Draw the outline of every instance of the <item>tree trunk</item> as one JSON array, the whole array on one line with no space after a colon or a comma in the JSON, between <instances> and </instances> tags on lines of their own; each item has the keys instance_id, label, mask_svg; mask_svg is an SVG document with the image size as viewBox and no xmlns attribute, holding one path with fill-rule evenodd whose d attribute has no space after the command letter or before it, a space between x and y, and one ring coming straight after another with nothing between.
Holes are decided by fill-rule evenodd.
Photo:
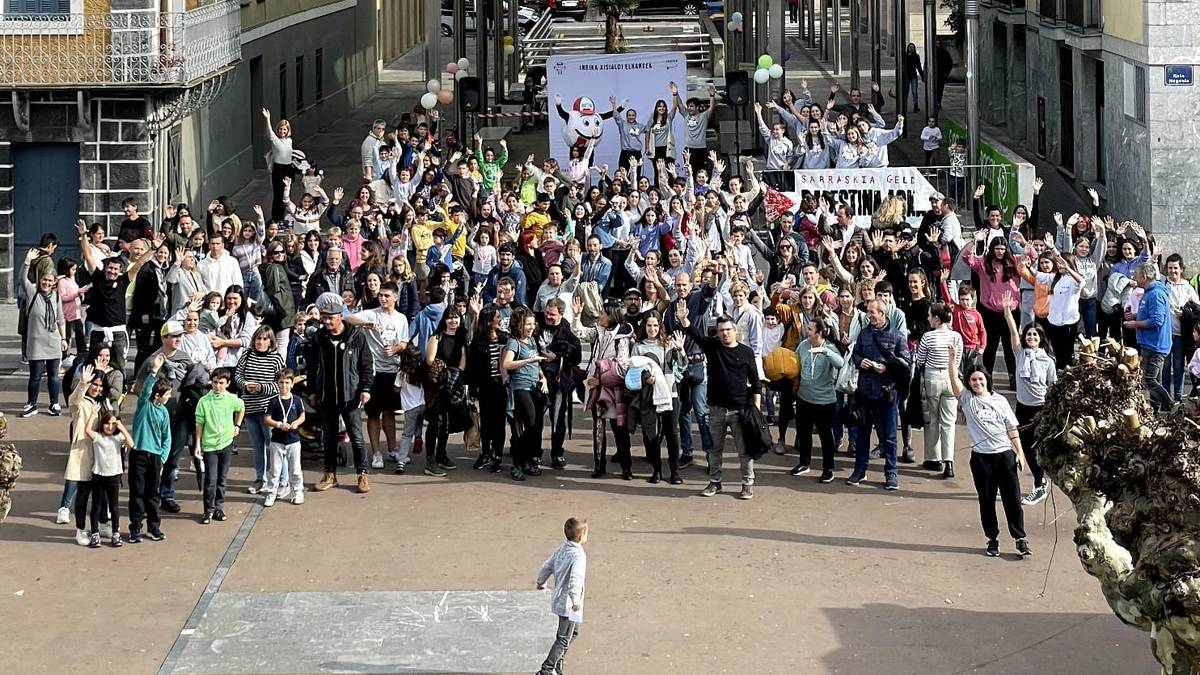
<instances>
[{"instance_id":1,"label":"tree trunk","mask_svg":"<svg viewBox=\"0 0 1200 675\"><path fill-rule=\"evenodd\" d=\"M620 25L619 15L614 13L606 14L605 31L605 53L611 54L624 52L623 36Z\"/></svg>"}]
</instances>

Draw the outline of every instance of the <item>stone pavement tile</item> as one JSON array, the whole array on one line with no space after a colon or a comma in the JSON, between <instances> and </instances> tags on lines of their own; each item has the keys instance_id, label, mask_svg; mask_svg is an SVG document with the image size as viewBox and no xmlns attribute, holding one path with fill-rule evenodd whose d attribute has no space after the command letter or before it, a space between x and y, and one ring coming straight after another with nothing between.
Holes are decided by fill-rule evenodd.
<instances>
[{"instance_id":1,"label":"stone pavement tile","mask_svg":"<svg viewBox=\"0 0 1200 675\"><path fill-rule=\"evenodd\" d=\"M194 632L184 637L185 647L171 674L238 673L358 672L484 673L527 672L537 668L554 638L555 623L548 618L548 594L537 591L414 591L410 592L337 592L218 593Z\"/></svg>"}]
</instances>

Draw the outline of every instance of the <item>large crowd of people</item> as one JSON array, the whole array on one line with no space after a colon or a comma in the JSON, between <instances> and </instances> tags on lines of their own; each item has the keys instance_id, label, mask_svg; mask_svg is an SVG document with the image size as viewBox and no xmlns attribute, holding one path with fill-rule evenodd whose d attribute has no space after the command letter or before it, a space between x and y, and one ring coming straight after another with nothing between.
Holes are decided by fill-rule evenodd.
<instances>
[{"instance_id":1,"label":"large crowd of people","mask_svg":"<svg viewBox=\"0 0 1200 675\"><path fill-rule=\"evenodd\" d=\"M423 453L423 474L442 478L467 456L474 468L524 481L569 466L564 444L578 418L591 420L591 475L682 484L688 467L704 459L703 497L724 491L724 454L738 455L738 498L752 499L756 461L767 452L795 455L791 476L808 475L819 442L821 483L833 482L841 440L855 460L845 483L863 485L873 464L882 465L882 488L899 489L898 464L918 462L911 430L924 428L921 466L933 476L955 477L957 418L964 418L988 554L998 553L995 495L999 492L1018 553L1029 555L1019 507L1039 503L1049 490L1030 429L1058 373L1070 366L1079 337L1115 340L1140 350L1146 389L1156 409L1167 410L1183 395L1185 370L1200 375L1197 281L1140 226L1100 216L1097 196L1089 214L1042 214L1037 197L1010 213L984 202L984 189L913 206L888 196L863 228L850 205L817 196L768 221L757 161L722 157L706 146L707 115L716 98L682 100L672 86L672 105L625 116L624 128L642 136L622 152L621 167L590 164L592 148L580 147L566 167L551 159L511 163L506 143L463 145L436 132L437 119L374 124L361 145L362 182L326 191L322 174L294 146L289 123L262 112L271 147L273 199L265 208L215 199L201 212L178 203L153 224L130 197L115 242L100 224L77 223L81 259L59 257L51 234L24 259L22 329L31 378L23 416L61 413L64 398L72 420L59 523L75 522L78 544L95 547L164 539L160 511L180 512L181 476L194 472L202 499L200 522L223 521L227 471L235 456L250 455L263 507L334 488L347 470L358 493L369 492L372 472L407 473ZM825 106L787 91L758 112L769 169L882 167L904 120L890 129L857 89L844 104L836 87ZM688 120L688 138L672 138L668 119L677 112ZM1022 497L1018 472L1028 464L1033 489ZM997 378L1015 393L1015 408L994 386ZM39 409L41 380L48 383L49 405ZM127 540L117 526L122 509L129 515ZM126 508L120 496L121 474L128 474Z\"/></svg>"}]
</instances>

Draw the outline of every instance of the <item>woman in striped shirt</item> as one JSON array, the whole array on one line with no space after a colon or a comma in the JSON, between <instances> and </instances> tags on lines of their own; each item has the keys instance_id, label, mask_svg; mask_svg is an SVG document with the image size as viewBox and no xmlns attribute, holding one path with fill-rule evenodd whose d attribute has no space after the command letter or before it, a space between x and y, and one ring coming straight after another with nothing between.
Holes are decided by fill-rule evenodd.
<instances>
[{"instance_id":1,"label":"woman in striped shirt","mask_svg":"<svg viewBox=\"0 0 1200 675\"><path fill-rule=\"evenodd\" d=\"M914 365L925 367L924 386L924 408L926 425L924 437L924 468L935 471L943 471L943 478L954 478L955 423L957 415L957 400L952 391L949 374L951 346L954 354L962 354L964 350L961 335L951 330L952 312L948 305L939 303L932 306L929 311L929 322L931 329L923 335L916 351Z\"/></svg>"},{"instance_id":2,"label":"woman in striped shirt","mask_svg":"<svg viewBox=\"0 0 1200 675\"><path fill-rule=\"evenodd\" d=\"M234 371L234 382L245 405L245 420L251 437L256 479L249 492L256 495L263 486L266 467L267 447L270 440L270 431L265 422L267 405L272 397L278 394L277 378L286 365L276 349L275 332L268 326L261 326L254 332L250 349L243 350ZM287 476L286 466L281 474Z\"/></svg>"}]
</instances>

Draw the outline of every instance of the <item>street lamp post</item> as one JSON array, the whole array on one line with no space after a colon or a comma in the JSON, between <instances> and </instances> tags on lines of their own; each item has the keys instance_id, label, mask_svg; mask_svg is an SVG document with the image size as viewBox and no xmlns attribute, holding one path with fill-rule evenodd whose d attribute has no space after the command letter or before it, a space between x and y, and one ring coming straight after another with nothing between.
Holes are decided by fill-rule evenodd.
<instances>
[{"instance_id":1,"label":"street lamp post","mask_svg":"<svg viewBox=\"0 0 1200 675\"><path fill-rule=\"evenodd\" d=\"M444 62L441 51L441 0L425 0L426 20L425 30L427 36L426 40L424 68L426 81L440 78Z\"/></svg>"},{"instance_id":2,"label":"street lamp post","mask_svg":"<svg viewBox=\"0 0 1200 675\"><path fill-rule=\"evenodd\" d=\"M882 55L881 30L882 13L881 8L881 0L870 0L869 16L871 47L871 78L873 83L881 83L881 59Z\"/></svg>"},{"instance_id":3,"label":"street lamp post","mask_svg":"<svg viewBox=\"0 0 1200 675\"><path fill-rule=\"evenodd\" d=\"M936 36L936 8L933 0L924 0L924 28L925 38L924 42L925 50L925 93L926 112L929 116L934 114L934 101L935 83L938 76L935 60Z\"/></svg>"},{"instance_id":4,"label":"street lamp post","mask_svg":"<svg viewBox=\"0 0 1200 675\"><path fill-rule=\"evenodd\" d=\"M851 0L850 11L850 37L851 67L850 84L851 88L860 87L860 35L861 13L861 4L862 0Z\"/></svg>"},{"instance_id":5,"label":"street lamp post","mask_svg":"<svg viewBox=\"0 0 1200 675\"><path fill-rule=\"evenodd\" d=\"M840 77L843 73L843 59L841 37L842 22L841 17L841 0L833 0L833 27L832 34L833 62L834 74Z\"/></svg>"},{"instance_id":6,"label":"street lamp post","mask_svg":"<svg viewBox=\"0 0 1200 675\"><path fill-rule=\"evenodd\" d=\"M907 114L907 103L904 88L904 61L907 51L907 36L905 28L904 5L904 0L896 0L892 3L895 13L893 25L894 35L893 44L894 42L895 89L897 96L897 110L899 114Z\"/></svg>"},{"instance_id":7,"label":"street lamp post","mask_svg":"<svg viewBox=\"0 0 1200 675\"><path fill-rule=\"evenodd\" d=\"M977 84L978 58L979 0L964 0L964 14L966 21L966 52L967 133L968 139L968 165L973 167L978 163L979 141L979 113ZM969 171L969 187L977 185L976 170L972 167Z\"/></svg>"}]
</instances>

